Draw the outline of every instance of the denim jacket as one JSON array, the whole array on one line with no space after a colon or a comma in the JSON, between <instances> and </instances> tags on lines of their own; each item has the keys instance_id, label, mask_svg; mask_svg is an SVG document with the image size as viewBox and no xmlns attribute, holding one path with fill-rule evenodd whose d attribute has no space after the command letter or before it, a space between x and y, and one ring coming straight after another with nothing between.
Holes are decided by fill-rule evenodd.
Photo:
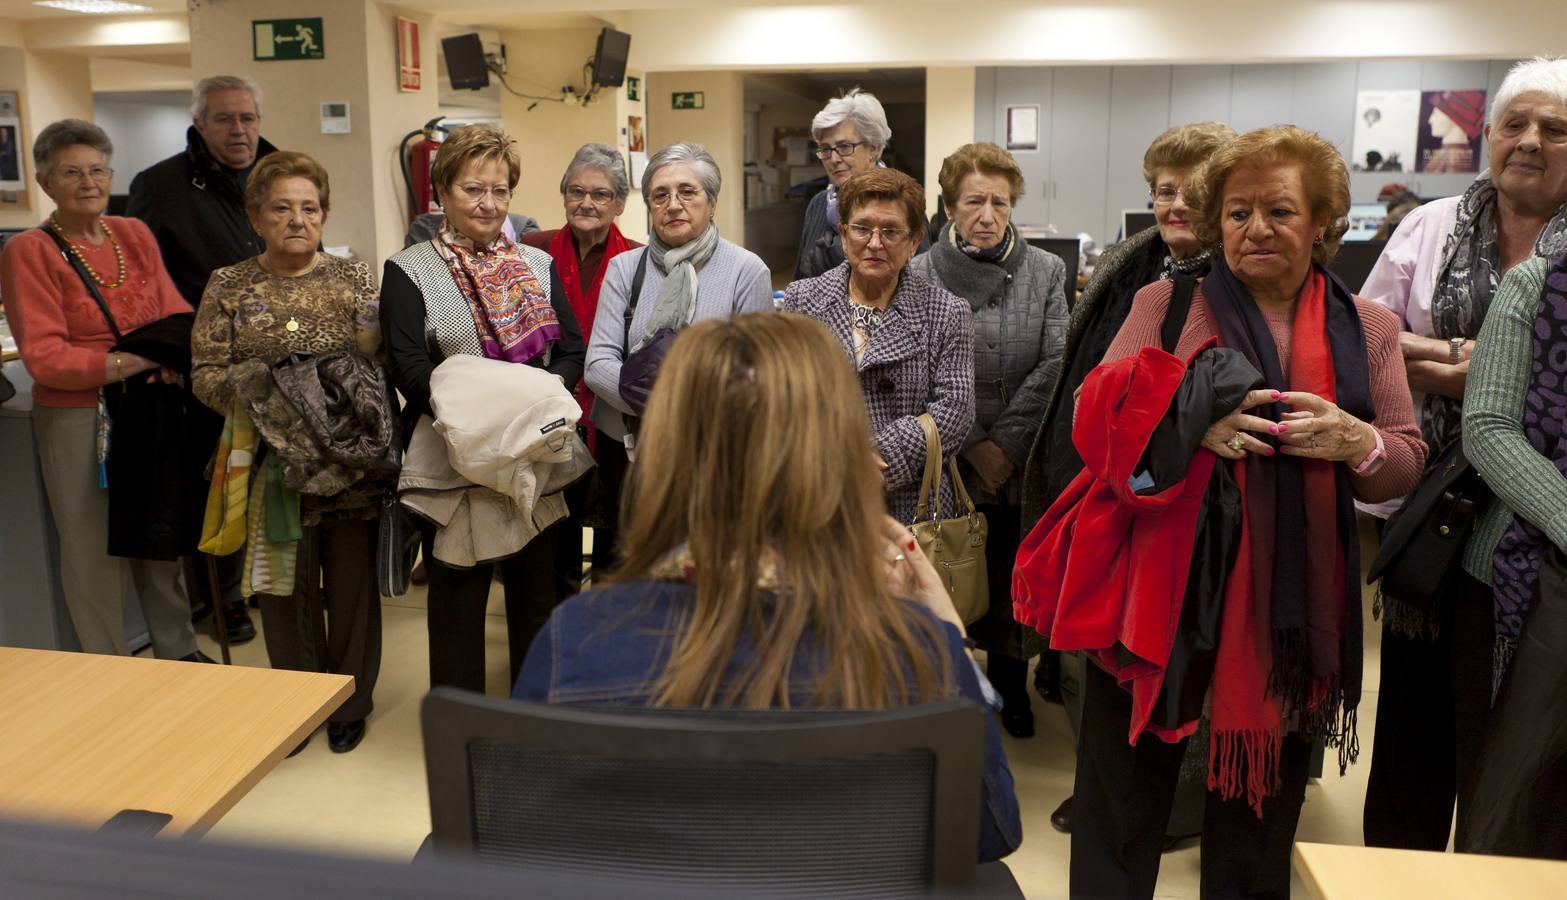
<instances>
[{"instance_id":1,"label":"denim jacket","mask_svg":"<svg viewBox=\"0 0 1567 900\"><path fill-rule=\"evenodd\" d=\"M529 650L512 695L514 699L550 703L645 704L650 701L657 674L662 668L681 606L690 602L693 588L683 584L648 581L615 585L577 595L557 607ZM985 716L985 755L978 860L991 861L1011 853L1022 842L1021 825L1014 785L994 716ZM964 652L963 641L954 627L943 625L959 695L988 707L976 668ZM732 677L750 663L756 648L743 636L727 670ZM804 660L813 656L810 646L802 644L797 658ZM911 614L930 616L923 608L910 604ZM808 705L809 697L801 690L799 704ZM796 676L803 685L808 676Z\"/></svg>"}]
</instances>

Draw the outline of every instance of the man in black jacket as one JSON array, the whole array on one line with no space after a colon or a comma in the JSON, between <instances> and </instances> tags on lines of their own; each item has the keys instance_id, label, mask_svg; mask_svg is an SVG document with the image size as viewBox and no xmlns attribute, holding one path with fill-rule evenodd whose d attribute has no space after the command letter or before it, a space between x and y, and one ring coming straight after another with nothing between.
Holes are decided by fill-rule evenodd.
<instances>
[{"instance_id":1,"label":"man in black jacket","mask_svg":"<svg viewBox=\"0 0 1567 900\"><path fill-rule=\"evenodd\" d=\"M147 224L158 243L165 266L181 295L197 308L212 272L262 253L263 241L251 226L244 207L244 184L256 160L276 149L260 137L260 90L251 80L237 76L211 76L200 81L195 89L186 149L140 172L130 184L127 212ZM224 611L230 639L239 643L255 637L255 630L240 596L241 554L217 559ZM212 604L205 566L192 557L186 560L187 587L193 597ZM196 432L203 446L215 447L222 422L214 417Z\"/></svg>"}]
</instances>

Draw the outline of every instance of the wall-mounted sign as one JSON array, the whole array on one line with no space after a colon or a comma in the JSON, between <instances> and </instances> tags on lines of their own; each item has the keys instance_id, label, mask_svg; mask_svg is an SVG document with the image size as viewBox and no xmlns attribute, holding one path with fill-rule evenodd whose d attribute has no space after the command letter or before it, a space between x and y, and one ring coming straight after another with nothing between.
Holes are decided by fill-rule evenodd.
<instances>
[{"instance_id":1,"label":"wall-mounted sign","mask_svg":"<svg viewBox=\"0 0 1567 900\"><path fill-rule=\"evenodd\" d=\"M324 37L323 20L320 18L253 20L253 59L258 61L324 59Z\"/></svg>"},{"instance_id":2,"label":"wall-mounted sign","mask_svg":"<svg viewBox=\"0 0 1567 900\"><path fill-rule=\"evenodd\" d=\"M640 78L633 76L627 76L625 80L625 86L627 94L627 99L631 101L637 101L641 99Z\"/></svg>"},{"instance_id":3,"label":"wall-mounted sign","mask_svg":"<svg viewBox=\"0 0 1567 900\"><path fill-rule=\"evenodd\" d=\"M1036 104L1006 106L1006 149L1010 151L1037 151L1039 147L1040 106Z\"/></svg>"},{"instance_id":4,"label":"wall-mounted sign","mask_svg":"<svg viewBox=\"0 0 1567 900\"><path fill-rule=\"evenodd\" d=\"M23 135L21 125L19 91L0 91L0 191L9 194L20 194L27 190L26 174L27 156L22 147ZM16 202L16 196L0 198L0 202Z\"/></svg>"},{"instance_id":5,"label":"wall-mounted sign","mask_svg":"<svg viewBox=\"0 0 1567 900\"><path fill-rule=\"evenodd\" d=\"M695 92L673 92L672 97L672 109L678 110L683 109L705 109L705 103L704 92L697 91Z\"/></svg>"},{"instance_id":6,"label":"wall-mounted sign","mask_svg":"<svg viewBox=\"0 0 1567 900\"><path fill-rule=\"evenodd\" d=\"M422 78L419 24L414 20L401 17L397 17L399 73L399 91L404 92L417 92L421 90Z\"/></svg>"}]
</instances>

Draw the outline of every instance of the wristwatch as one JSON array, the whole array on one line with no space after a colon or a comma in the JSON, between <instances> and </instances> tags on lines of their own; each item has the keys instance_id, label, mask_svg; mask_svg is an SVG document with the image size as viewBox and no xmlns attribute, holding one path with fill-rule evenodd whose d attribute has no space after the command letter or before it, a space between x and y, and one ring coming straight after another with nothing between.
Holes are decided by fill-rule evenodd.
<instances>
[{"instance_id":1,"label":"wristwatch","mask_svg":"<svg viewBox=\"0 0 1567 900\"><path fill-rule=\"evenodd\" d=\"M1459 337L1454 337L1449 339L1450 355L1450 362L1455 365L1463 361L1462 349L1466 339Z\"/></svg>"}]
</instances>

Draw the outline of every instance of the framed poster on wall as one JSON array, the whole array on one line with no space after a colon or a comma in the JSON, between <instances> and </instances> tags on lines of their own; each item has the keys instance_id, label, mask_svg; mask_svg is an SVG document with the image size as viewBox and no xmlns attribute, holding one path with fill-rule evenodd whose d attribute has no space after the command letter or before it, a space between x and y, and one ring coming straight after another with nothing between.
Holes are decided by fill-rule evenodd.
<instances>
[{"instance_id":1,"label":"framed poster on wall","mask_svg":"<svg viewBox=\"0 0 1567 900\"><path fill-rule=\"evenodd\" d=\"M1040 106L1036 104L1010 105L1006 107L1006 149L1010 151L1037 151L1039 147L1039 128Z\"/></svg>"},{"instance_id":2,"label":"framed poster on wall","mask_svg":"<svg viewBox=\"0 0 1567 900\"><path fill-rule=\"evenodd\" d=\"M1482 135L1486 119L1486 90L1452 90L1448 91L1427 91L1422 93L1419 120L1418 154L1419 172L1424 174L1475 173L1479 171Z\"/></svg>"},{"instance_id":3,"label":"framed poster on wall","mask_svg":"<svg viewBox=\"0 0 1567 900\"><path fill-rule=\"evenodd\" d=\"M420 92L422 83L421 49L419 23L414 20L397 16L396 21L398 38L399 92Z\"/></svg>"},{"instance_id":4,"label":"framed poster on wall","mask_svg":"<svg viewBox=\"0 0 1567 900\"><path fill-rule=\"evenodd\" d=\"M1349 161L1353 171L1380 172L1398 172L1413 171L1416 166L1416 146L1419 129L1420 92L1416 90L1388 90L1384 91L1359 91L1357 98L1353 153Z\"/></svg>"},{"instance_id":5,"label":"framed poster on wall","mask_svg":"<svg viewBox=\"0 0 1567 900\"><path fill-rule=\"evenodd\" d=\"M22 146L22 126L21 122L19 92L11 90L0 90L0 193L19 195L0 198L7 202L25 202L26 180L26 155Z\"/></svg>"}]
</instances>

